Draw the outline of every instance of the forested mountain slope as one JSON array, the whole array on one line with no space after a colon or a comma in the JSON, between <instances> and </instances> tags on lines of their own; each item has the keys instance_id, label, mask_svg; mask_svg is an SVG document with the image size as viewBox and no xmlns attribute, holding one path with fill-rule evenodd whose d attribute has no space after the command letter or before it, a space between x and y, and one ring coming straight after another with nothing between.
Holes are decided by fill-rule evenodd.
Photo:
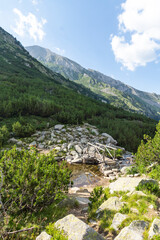
<instances>
[{"instance_id":1,"label":"forested mountain slope","mask_svg":"<svg viewBox=\"0 0 160 240\"><path fill-rule=\"evenodd\" d=\"M108 132L110 134L118 141L118 144L129 150L135 151L145 133L152 135L155 130L156 121L146 118L145 116L128 112L97 100L95 98L99 99L99 96L91 92L84 87L71 81L67 80L59 74L53 72L44 66L31 56L17 40L1 28L0 29L0 112L0 127L5 123L7 124L9 119L13 121L18 118L21 123L24 124L24 120L28 117L27 121L38 117L44 120L49 121L59 122L67 124L80 124L83 122L87 122L97 126L102 131ZM37 129L39 126L39 121L34 125Z\"/></svg>"},{"instance_id":2,"label":"forested mountain slope","mask_svg":"<svg viewBox=\"0 0 160 240\"><path fill-rule=\"evenodd\" d=\"M65 57L63 57L52 52L48 49L43 48L38 46L25 47L30 53L34 57L52 70L61 74L67 78L80 84L82 84L86 87L90 89L94 92L104 97L107 102L117 107L121 107L126 110L131 110L129 111L141 113L147 116L155 119L160 120L160 95L157 94L140 91L119 81L105 75L99 72L90 69L86 69L81 66L75 62Z\"/></svg>"}]
</instances>

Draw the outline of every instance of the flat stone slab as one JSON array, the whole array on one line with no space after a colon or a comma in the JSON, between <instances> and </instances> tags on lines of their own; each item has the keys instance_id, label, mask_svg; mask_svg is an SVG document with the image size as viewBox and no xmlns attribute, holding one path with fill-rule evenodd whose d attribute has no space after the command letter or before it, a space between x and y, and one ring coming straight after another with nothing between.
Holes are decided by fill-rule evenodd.
<instances>
[{"instance_id":1,"label":"flat stone slab","mask_svg":"<svg viewBox=\"0 0 160 240\"><path fill-rule=\"evenodd\" d=\"M118 178L115 182L113 182L109 185L110 191L112 194L115 191L134 191L135 189L142 180L143 179L145 178L138 177L134 178L128 177L120 177L122 178Z\"/></svg>"},{"instance_id":2,"label":"flat stone slab","mask_svg":"<svg viewBox=\"0 0 160 240\"><path fill-rule=\"evenodd\" d=\"M92 228L88 225L82 221L78 219L78 218L71 214L59 220L55 223L55 227L59 229L64 231L64 233L68 236L68 240L104 240L104 238Z\"/></svg>"}]
</instances>

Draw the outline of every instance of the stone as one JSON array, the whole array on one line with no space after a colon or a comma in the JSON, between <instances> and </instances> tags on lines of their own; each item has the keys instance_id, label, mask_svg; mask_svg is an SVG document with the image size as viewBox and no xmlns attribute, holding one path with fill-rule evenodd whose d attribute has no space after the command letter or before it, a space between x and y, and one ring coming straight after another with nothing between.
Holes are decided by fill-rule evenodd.
<instances>
[{"instance_id":1,"label":"stone","mask_svg":"<svg viewBox=\"0 0 160 240\"><path fill-rule=\"evenodd\" d=\"M36 141L34 141L30 143L29 146L30 147L36 147L37 144Z\"/></svg>"},{"instance_id":2,"label":"stone","mask_svg":"<svg viewBox=\"0 0 160 240\"><path fill-rule=\"evenodd\" d=\"M88 198L80 197L76 197L76 199L80 205L81 204L84 205L90 203L89 199Z\"/></svg>"},{"instance_id":3,"label":"stone","mask_svg":"<svg viewBox=\"0 0 160 240\"><path fill-rule=\"evenodd\" d=\"M23 146L23 142L22 141L18 141L17 144L19 146Z\"/></svg>"},{"instance_id":4,"label":"stone","mask_svg":"<svg viewBox=\"0 0 160 240\"><path fill-rule=\"evenodd\" d=\"M119 178L114 182L110 183L109 188L110 188L110 192L113 193L115 191L134 191L135 189L142 180L143 179L139 177L137 178L125 177L121 177Z\"/></svg>"},{"instance_id":5,"label":"stone","mask_svg":"<svg viewBox=\"0 0 160 240\"><path fill-rule=\"evenodd\" d=\"M113 240L143 240L143 234L146 228L148 228L148 222L142 221L137 220L139 221L134 221L127 227L123 228L116 238Z\"/></svg>"},{"instance_id":6,"label":"stone","mask_svg":"<svg viewBox=\"0 0 160 240\"><path fill-rule=\"evenodd\" d=\"M152 236L159 235L160 235L160 219L155 218L149 230L149 239L152 238L154 237Z\"/></svg>"},{"instance_id":7,"label":"stone","mask_svg":"<svg viewBox=\"0 0 160 240\"><path fill-rule=\"evenodd\" d=\"M81 154L82 152L82 150L79 145L75 145L75 149L77 153Z\"/></svg>"},{"instance_id":8,"label":"stone","mask_svg":"<svg viewBox=\"0 0 160 240\"><path fill-rule=\"evenodd\" d=\"M102 133L101 135L106 138L107 138L107 142L105 143L109 144L110 143L116 145L117 143L118 142L114 139L113 138L113 137L106 133Z\"/></svg>"},{"instance_id":9,"label":"stone","mask_svg":"<svg viewBox=\"0 0 160 240\"><path fill-rule=\"evenodd\" d=\"M82 163L82 159L80 158L75 158L70 161L73 163Z\"/></svg>"},{"instance_id":10,"label":"stone","mask_svg":"<svg viewBox=\"0 0 160 240\"><path fill-rule=\"evenodd\" d=\"M120 213L116 213L113 219L111 227L115 230L117 231L119 228L118 228L121 224L127 217L128 216Z\"/></svg>"},{"instance_id":11,"label":"stone","mask_svg":"<svg viewBox=\"0 0 160 240\"><path fill-rule=\"evenodd\" d=\"M58 124L59 125L55 125L54 128L56 130L60 130L64 128L64 125Z\"/></svg>"},{"instance_id":12,"label":"stone","mask_svg":"<svg viewBox=\"0 0 160 240\"><path fill-rule=\"evenodd\" d=\"M49 240L53 237L52 236L48 234L44 231L45 232L43 232L35 239L38 240Z\"/></svg>"},{"instance_id":13,"label":"stone","mask_svg":"<svg viewBox=\"0 0 160 240\"><path fill-rule=\"evenodd\" d=\"M81 143L83 144L85 144L89 141L85 138L81 138Z\"/></svg>"},{"instance_id":14,"label":"stone","mask_svg":"<svg viewBox=\"0 0 160 240\"><path fill-rule=\"evenodd\" d=\"M99 133L97 129L92 129L91 132L97 136L99 135Z\"/></svg>"},{"instance_id":15,"label":"stone","mask_svg":"<svg viewBox=\"0 0 160 240\"><path fill-rule=\"evenodd\" d=\"M72 194L74 194L79 190L81 189L78 187L73 187L69 189L69 193Z\"/></svg>"},{"instance_id":16,"label":"stone","mask_svg":"<svg viewBox=\"0 0 160 240\"><path fill-rule=\"evenodd\" d=\"M45 148L44 147L44 145L40 143L39 145L38 143L38 148L41 149Z\"/></svg>"},{"instance_id":17,"label":"stone","mask_svg":"<svg viewBox=\"0 0 160 240\"><path fill-rule=\"evenodd\" d=\"M44 141L45 137L43 134L42 136L41 136L36 140L39 142L40 142Z\"/></svg>"},{"instance_id":18,"label":"stone","mask_svg":"<svg viewBox=\"0 0 160 240\"><path fill-rule=\"evenodd\" d=\"M88 211L88 207L86 207L82 209L81 212L82 214L86 214Z\"/></svg>"},{"instance_id":19,"label":"stone","mask_svg":"<svg viewBox=\"0 0 160 240\"><path fill-rule=\"evenodd\" d=\"M133 167L129 166L126 166L122 167L120 171L121 171L122 174L127 174L128 170L129 170Z\"/></svg>"},{"instance_id":20,"label":"stone","mask_svg":"<svg viewBox=\"0 0 160 240\"><path fill-rule=\"evenodd\" d=\"M17 144L18 140L14 138L10 138L8 141L8 143L10 143Z\"/></svg>"},{"instance_id":21,"label":"stone","mask_svg":"<svg viewBox=\"0 0 160 240\"><path fill-rule=\"evenodd\" d=\"M55 223L55 227L59 229L64 231L68 237L68 240L104 240L104 238L92 228L82 221L78 219L78 218L71 214L59 220Z\"/></svg>"},{"instance_id":22,"label":"stone","mask_svg":"<svg viewBox=\"0 0 160 240\"><path fill-rule=\"evenodd\" d=\"M102 211L106 210L119 211L122 207L124 204L120 201L118 197L114 196L115 197L111 197L107 200L101 204L96 213L102 212Z\"/></svg>"},{"instance_id":23,"label":"stone","mask_svg":"<svg viewBox=\"0 0 160 240\"><path fill-rule=\"evenodd\" d=\"M108 170L103 172L104 176L108 176L113 173L112 170Z\"/></svg>"}]
</instances>

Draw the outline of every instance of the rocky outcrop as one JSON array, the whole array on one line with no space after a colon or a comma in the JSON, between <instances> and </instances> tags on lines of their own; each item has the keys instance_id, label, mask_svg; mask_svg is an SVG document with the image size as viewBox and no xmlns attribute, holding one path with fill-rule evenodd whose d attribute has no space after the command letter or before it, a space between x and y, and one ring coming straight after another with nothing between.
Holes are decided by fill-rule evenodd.
<instances>
[{"instance_id":1,"label":"rocky outcrop","mask_svg":"<svg viewBox=\"0 0 160 240\"><path fill-rule=\"evenodd\" d=\"M154 219L154 220L150 228L149 233L149 239L153 238L155 235L160 235L160 219L156 219L158 218Z\"/></svg>"},{"instance_id":2,"label":"rocky outcrop","mask_svg":"<svg viewBox=\"0 0 160 240\"><path fill-rule=\"evenodd\" d=\"M73 215L71 214L59 220L55 223L55 227L59 229L64 231L64 233L68 236L68 240L103 240L105 239L92 228L87 225L87 224L80 220L76 217Z\"/></svg>"},{"instance_id":3,"label":"rocky outcrop","mask_svg":"<svg viewBox=\"0 0 160 240\"><path fill-rule=\"evenodd\" d=\"M146 228L148 228L148 222L142 221L134 221L127 227L123 228L119 234L115 239L116 240L143 240L143 234Z\"/></svg>"}]
</instances>

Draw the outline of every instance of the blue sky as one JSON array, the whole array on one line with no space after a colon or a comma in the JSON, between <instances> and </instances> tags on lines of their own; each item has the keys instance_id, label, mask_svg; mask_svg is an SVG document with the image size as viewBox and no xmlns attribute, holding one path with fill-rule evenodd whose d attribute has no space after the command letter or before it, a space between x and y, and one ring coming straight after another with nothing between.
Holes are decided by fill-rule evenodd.
<instances>
[{"instance_id":1,"label":"blue sky","mask_svg":"<svg viewBox=\"0 0 160 240\"><path fill-rule=\"evenodd\" d=\"M0 26L13 35L25 46L38 45L48 48L52 51L72 59L86 68L92 68L138 89L149 92L154 92L160 95L160 82L159 78L160 74L160 1L158 0L66 0L1 0L0 15Z\"/></svg>"}]
</instances>

